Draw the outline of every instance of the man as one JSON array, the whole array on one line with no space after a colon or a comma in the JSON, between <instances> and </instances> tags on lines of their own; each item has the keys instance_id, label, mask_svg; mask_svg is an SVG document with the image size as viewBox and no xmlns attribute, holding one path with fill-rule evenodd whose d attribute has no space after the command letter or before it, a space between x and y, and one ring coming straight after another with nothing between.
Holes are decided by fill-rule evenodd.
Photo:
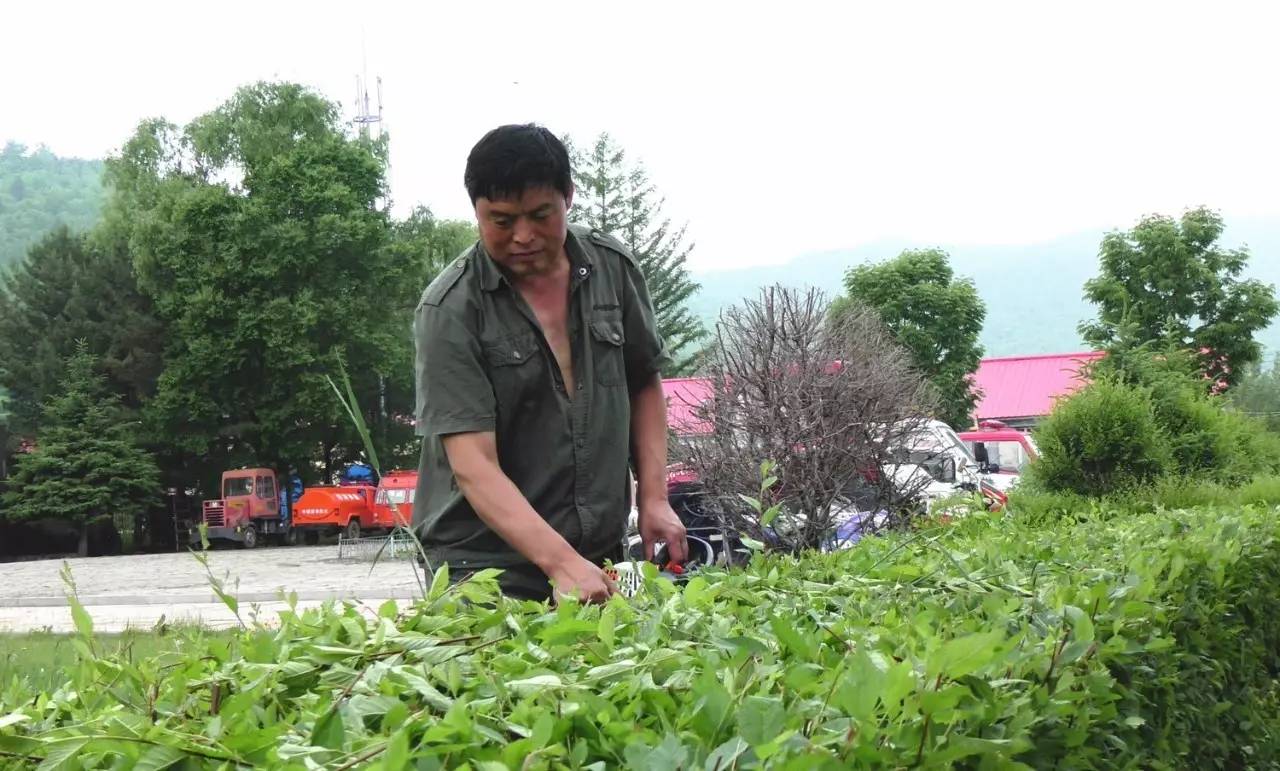
<instances>
[{"instance_id":1,"label":"man","mask_svg":"<svg viewBox=\"0 0 1280 771\"><path fill-rule=\"evenodd\" d=\"M414 523L432 566L448 563L453 580L481 568L503 568L500 584L507 595L542 600L557 594L601 602L617 589L601 568L605 560L620 560L630 499L629 461L635 463L638 524L648 558L659 541L668 543L674 560L685 559L685 528L666 501L667 428L660 370L668 361L644 279L627 249L608 235L566 224L574 193L567 149L550 131L535 125L509 125L488 132L469 155L464 179L479 228L480 241L441 273L423 293L415 318L418 429L423 441Z\"/></svg>"}]
</instances>

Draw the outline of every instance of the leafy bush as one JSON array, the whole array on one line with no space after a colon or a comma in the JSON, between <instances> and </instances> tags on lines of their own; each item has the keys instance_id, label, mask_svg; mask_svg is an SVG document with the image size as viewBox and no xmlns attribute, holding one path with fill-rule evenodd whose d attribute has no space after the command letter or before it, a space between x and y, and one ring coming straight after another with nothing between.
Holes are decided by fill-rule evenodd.
<instances>
[{"instance_id":1,"label":"leafy bush","mask_svg":"<svg viewBox=\"0 0 1280 771\"><path fill-rule=\"evenodd\" d=\"M1170 466L1170 456L1157 425L1150 392L1142 387L1126 385L1111 379L1101 379L1075 393L1060 404L1034 433L1041 455L1029 468L1029 479L1035 484L1050 492L1073 492L1084 495L1105 495L1146 482L1163 474Z\"/></svg>"},{"instance_id":2,"label":"leafy bush","mask_svg":"<svg viewBox=\"0 0 1280 771\"><path fill-rule=\"evenodd\" d=\"M653 581L640 597L591 608L569 603L556 609L496 598L489 576L452 588L438 575L425 601L403 609L389 602L373 614L352 605L284 614L278 629L250 628L230 639L193 639L181 652L131 661L95 650L88 615L75 605L82 656L61 688L39 695L16 673L0 691L0 760L20 767L42 760L87 768L161 767L392 768L562 768L751 768L946 767L1003 768L1268 767L1277 763L1275 670L1280 639L1280 521L1270 509L1205 510L1043 526L991 515L971 516L949 527L863 540L854 551L801 557L762 556L745 572L706 572L681 588Z\"/></svg>"},{"instance_id":3,"label":"leafy bush","mask_svg":"<svg viewBox=\"0 0 1280 771\"><path fill-rule=\"evenodd\" d=\"M1186 351L1167 346L1145 345L1131 350L1114 352L1092 365L1092 375L1140 388L1149 394L1157 425L1170 452L1170 473L1229 484L1240 484L1260 473L1274 472L1280 463L1280 438L1267 432L1265 424L1230 409L1224 397L1210 394L1200 362Z\"/></svg>"},{"instance_id":4,"label":"leafy bush","mask_svg":"<svg viewBox=\"0 0 1280 771\"><path fill-rule=\"evenodd\" d=\"M1021 484L1011 494L1007 509L1012 516L1027 524L1051 523L1064 518L1070 521L1105 519L1115 516L1212 507L1231 508L1250 506L1280 506L1280 476L1263 475L1243 485L1203 482L1182 476L1167 476L1145 486L1127 490L1101 498L1092 498L1069 492L1049 492L1030 484Z\"/></svg>"}]
</instances>

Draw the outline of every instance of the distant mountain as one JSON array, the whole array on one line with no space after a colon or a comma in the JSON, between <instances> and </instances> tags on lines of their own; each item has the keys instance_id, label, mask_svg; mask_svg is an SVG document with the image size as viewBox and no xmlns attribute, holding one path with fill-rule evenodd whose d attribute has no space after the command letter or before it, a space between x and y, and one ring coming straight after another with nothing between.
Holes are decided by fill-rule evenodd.
<instances>
[{"instance_id":1,"label":"distant mountain","mask_svg":"<svg viewBox=\"0 0 1280 771\"><path fill-rule=\"evenodd\" d=\"M842 276L850 266L892 258L904 249L938 246L949 251L956 274L973 278L988 309L982 339L987 356L1071 352L1086 348L1076 329L1080 321L1094 317L1094 307L1083 299L1083 283L1096 274L1098 250L1104 231L1083 232L1038 244L1014 246L974 246L883 241L850 249L805 254L781 265L693 273L703 288L691 302L695 312L706 321L714 319L722 309L756 293L761 287L776 283L796 287L815 286L834 296L842 292ZM1222 243L1228 247L1248 246L1251 256L1247 276L1280 285L1280 217L1228 220ZM1270 352L1280 352L1280 325L1274 325L1259 336Z\"/></svg>"},{"instance_id":2,"label":"distant mountain","mask_svg":"<svg viewBox=\"0 0 1280 771\"><path fill-rule=\"evenodd\" d=\"M51 230L64 225L76 230L86 230L95 225L100 217L105 195L102 180L103 161L60 157L42 147L32 152L22 145L11 142L0 148L0 268L24 257L27 249Z\"/></svg>"}]
</instances>

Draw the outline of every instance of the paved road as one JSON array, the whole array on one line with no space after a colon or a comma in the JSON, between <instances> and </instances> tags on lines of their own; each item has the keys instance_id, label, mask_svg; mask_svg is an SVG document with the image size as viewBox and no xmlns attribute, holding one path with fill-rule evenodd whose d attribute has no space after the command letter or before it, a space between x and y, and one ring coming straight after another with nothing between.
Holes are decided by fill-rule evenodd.
<instances>
[{"instance_id":1,"label":"paved road","mask_svg":"<svg viewBox=\"0 0 1280 771\"><path fill-rule=\"evenodd\" d=\"M67 589L59 574L65 564L69 565L80 599L94 618L96 630L106 632L153 625L162 615L169 622L194 621L216 628L237 623L232 613L214 596L206 570L190 553L181 553L8 563L0 563L0 632L17 632L46 629L61 632L72 628L66 597ZM209 569L240 602L244 614L256 603L261 618L268 619L285 607L281 593L295 592L301 607L316 605L325 600L344 598L358 600L374 609L385 599L409 600L421 593L414 561L383 559L375 565L368 561L337 560L337 546L214 550L208 553Z\"/></svg>"}]
</instances>

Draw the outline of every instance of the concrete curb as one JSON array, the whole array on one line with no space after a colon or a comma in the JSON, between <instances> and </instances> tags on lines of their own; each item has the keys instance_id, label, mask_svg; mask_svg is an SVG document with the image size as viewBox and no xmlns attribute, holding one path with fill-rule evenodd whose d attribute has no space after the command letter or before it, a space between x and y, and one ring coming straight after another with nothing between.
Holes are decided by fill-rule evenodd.
<instances>
[{"instance_id":1,"label":"concrete curb","mask_svg":"<svg viewBox=\"0 0 1280 771\"><path fill-rule=\"evenodd\" d=\"M80 603L85 606L138 606L187 604L194 605L222 605L222 601L213 593L199 594L147 595L79 595ZM0 608L69 607L66 595L56 596L38 596L15 598L0 598ZM296 591L296 600L311 602L331 600L364 600L357 592ZM259 592L228 593L241 603L284 602L287 595L285 591ZM410 590L379 590L376 594L376 601L381 602L387 599L413 600L418 598L418 592Z\"/></svg>"}]
</instances>

